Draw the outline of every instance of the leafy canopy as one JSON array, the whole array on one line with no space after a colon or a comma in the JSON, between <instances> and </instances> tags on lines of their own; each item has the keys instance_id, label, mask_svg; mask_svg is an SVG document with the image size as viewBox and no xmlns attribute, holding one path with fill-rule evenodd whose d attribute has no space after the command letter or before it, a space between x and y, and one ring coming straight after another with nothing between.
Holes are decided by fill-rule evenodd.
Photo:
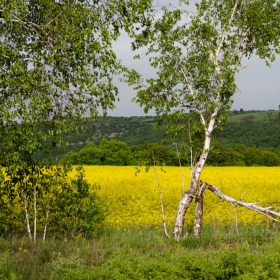
<instances>
[{"instance_id":1,"label":"leafy canopy","mask_svg":"<svg viewBox=\"0 0 280 280\"><path fill-rule=\"evenodd\" d=\"M99 107L105 113L108 108L113 108L118 91L117 87L113 84L113 77L121 71L122 67L112 48L112 42L118 38L121 29L130 29L133 23L150 5L149 0L119 0L88 1L84 0L49 0L27 1L18 0L10 1L0 0L0 114L1 148L5 147L7 153L20 148L16 142L25 142L23 149L30 153L40 147L46 136L54 138L55 142L59 142L60 129L69 130L69 120L89 116L97 117ZM38 125L40 132L35 138L35 129ZM19 128L18 123L22 124Z\"/></svg>"},{"instance_id":2,"label":"leafy canopy","mask_svg":"<svg viewBox=\"0 0 280 280\"><path fill-rule=\"evenodd\" d=\"M203 137L205 130L209 130L209 125L216 127L226 120L226 114L232 103L232 97L236 90L235 76L242 68L242 58L256 55L269 62L274 60L280 52L280 3L276 0L265 1L261 0L244 1L238 0L223 1L219 0L200 0L196 5L196 12L189 11L189 1L181 1L177 6L169 5L156 10L152 13L146 13L141 22L131 35L134 39L133 49L146 48L146 53L149 57L151 66L157 70L157 77L144 80L140 74L133 70L128 71L126 79L138 92L136 102L143 106L145 111L155 108L158 117L175 135L184 134L191 128L191 132Z\"/></svg>"},{"instance_id":3,"label":"leafy canopy","mask_svg":"<svg viewBox=\"0 0 280 280\"><path fill-rule=\"evenodd\" d=\"M96 117L98 105L104 110L112 107L118 91L112 82L112 78L120 69L120 65L112 48L112 42L120 35L120 31L125 25L128 29L137 11L144 10L146 1L135 1L143 4L136 9L138 3L122 0L117 2L112 0L100 1L47 0L31 1L0 1L0 30L1 34L0 47L1 58L0 63L0 105L2 109L0 115L1 120L7 121L16 119L22 121L44 121L48 118L58 117L62 114L72 117L82 115L87 112Z\"/></svg>"}]
</instances>

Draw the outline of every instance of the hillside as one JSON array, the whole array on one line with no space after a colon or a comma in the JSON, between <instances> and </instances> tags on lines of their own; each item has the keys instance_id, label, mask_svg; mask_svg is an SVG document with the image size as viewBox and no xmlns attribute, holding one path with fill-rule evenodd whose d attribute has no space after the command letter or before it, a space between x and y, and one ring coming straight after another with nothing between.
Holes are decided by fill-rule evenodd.
<instances>
[{"instance_id":1,"label":"hillside","mask_svg":"<svg viewBox=\"0 0 280 280\"><path fill-rule=\"evenodd\" d=\"M217 141L223 145L229 147L233 146L235 144L241 144L247 147L256 147L262 149L272 147L280 149L280 111L245 111L247 112L232 111L227 123L222 131L217 131L216 136Z\"/></svg>"},{"instance_id":2,"label":"hillside","mask_svg":"<svg viewBox=\"0 0 280 280\"><path fill-rule=\"evenodd\" d=\"M149 142L168 143L168 136L163 128L159 129L155 129L156 119L152 116L145 116L141 117L100 117L97 122L92 122L82 123L78 132L68 133L65 137L68 146L59 149L60 154L64 154L70 151L78 151L87 145L91 141L98 145L103 138L110 139L114 139L125 142L130 146L143 144ZM271 147L280 149L280 111L233 111L229 113L228 123L224 125L223 130L216 131L214 138L218 142L227 147L231 147L235 144L241 144L247 147L255 147L263 149Z\"/></svg>"},{"instance_id":3,"label":"hillside","mask_svg":"<svg viewBox=\"0 0 280 280\"><path fill-rule=\"evenodd\" d=\"M114 139L125 142L130 146L142 144L146 142L161 142L162 140L167 138L167 134L163 128L159 129L155 129L154 126L156 123L155 117L147 116L149 117L100 117L97 122L90 122L81 124L81 127L78 132L68 133L65 137L67 142L69 146L73 146L79 145L83 146L90 142L95 142L97 145L104 138L110 139Z\"/></svg>"}]
</instances>

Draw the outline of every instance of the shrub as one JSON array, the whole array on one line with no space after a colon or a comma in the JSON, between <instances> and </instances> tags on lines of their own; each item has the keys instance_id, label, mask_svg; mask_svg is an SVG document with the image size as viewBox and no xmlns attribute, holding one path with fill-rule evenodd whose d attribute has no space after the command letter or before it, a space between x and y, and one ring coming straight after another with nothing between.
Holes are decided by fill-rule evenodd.
<instances>
[{"instance_id":1,"label":"shrub","mask_svg":"<svg viewBox=\"0 0 280 280\"><path fill-rule=\"evenodd\" d=\"M67 169L61 166L42 169L38 167L23 171L19 168L13 173L6 177L0 186L0 204L1 208L0 217L0 235L7 236L13 234L20 235L27 231L27 223L33 232L34 240L37 233L42 234L45 232L57 235L64 236L69 235L74 236L79 235L86 236L90 236L101 227L104 220L106 211L96 193L97 184L90 185L84 178L84 172L81 167L77 168L75 177L69 178ZM24 173L23 179L19 176ZM32 227L35 223L37 225Z\"/></svg>"},{"instance_id":2,"label":"shrub","mask_svg":"<svg viewBox=\"0 0 280 280\"><path fill-rule=\"evenodd\" d=\"M262 151L261 160L262 165L265 166L279 166L280 164L280 157L276 154L272 152L268 151Z\"/></svg>"},{"instance_id":3,"label":"shrub","mask_svg":"<svg viewBox=\"0 0 280 280\"><path fill-rule=\"evenodd\" d=\"M96 184L90 185L84 178L84 173L79 167L77 177L71 180L70 183L66 182L62 187L63 188L56 189L55 194L54 205L52 208L52 212L50 216L50 231L53 233L66 236L68 235L75 236L79 235L86 236L92 236L101 227L104 220L106 211L99 198L96 194L95 190L99 188Z\"/></svg>"}]
</instances>

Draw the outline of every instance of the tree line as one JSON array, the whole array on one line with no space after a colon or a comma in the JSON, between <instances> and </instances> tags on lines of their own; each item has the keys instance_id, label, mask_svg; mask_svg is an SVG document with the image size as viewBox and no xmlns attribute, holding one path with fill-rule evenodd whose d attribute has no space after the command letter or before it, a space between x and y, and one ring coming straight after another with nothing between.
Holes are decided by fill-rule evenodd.
<instances>
[{"instance_id":1,"label":"tree line","mask_svg":"<svg viewBox=\"0 0 280 280\"><path fill-rule=\"evenodd\" d=\"M113 139L109 140L103 137L99 145L92 142L89 142L86 147L77 152L70 152L66 154L63 160L71 163L75 165L83 164L84 165L113 165L118 166L141 165L157 165L178 166L179 164L188 165L191 163L191 152L183 145L178 145L178 148L174 145L169 146L159 143L145 143L145 144L129 146L124 142ZM255 147L247 148L245 146L238 144L228 148L216 142L210 151L207 165L216 166L280 166L280 150L274 148L270 148L262 150Z\"/></svg>"}]
</instances>

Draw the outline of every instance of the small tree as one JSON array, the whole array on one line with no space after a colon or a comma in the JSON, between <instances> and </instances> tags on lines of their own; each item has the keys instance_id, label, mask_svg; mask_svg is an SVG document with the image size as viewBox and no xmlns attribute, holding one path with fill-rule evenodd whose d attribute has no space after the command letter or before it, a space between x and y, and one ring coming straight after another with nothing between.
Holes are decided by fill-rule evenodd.
<instances>
[{"instance_id":1,"label":"small tree","mask_svg":"<svg viewBox=\"0 0 280 280\"><path fill-rule=\"evenodd\" d=\"M255 54L268 63L276 58L276 54L280 52L280 27L279 23L280 3L276 0L251 0L247 1L237 0L202 0L196 3L196 12L186 10L190 1L178 1L178 6L169 5L161 8L157 6L152 13L148 13L144 16L132 35L135 39L132 46L134 50L147 46L148 50L145 54L150 56L150 64L156 69L158 77L148 79L144 81L140 74L133 70L129 71L127 78L128 83L135 85L138 91L136 101L145 107L145 113L150 109L155 108L159 120L176 136L184 134L190 146L194 147L201 143L200 152L193 170L189 187L180 201L175 222L174 233L176 240L184 236L184 217L191 202L197 196L196 218L194 224L194 230L197 235L201 232L203 207L203 193L206 187L218 194L209 184L200 184L200 177L208 156L214 130L222 125L227 119L227 112L231 107L233 95L236 91L235 74L242 70L243 57L249 58Z\"/></svg>"},{"instance_id":2,"label":"small tree","mask_svg":"<svg viewBox=\"0 0 280 280\"><path fill-rule=\"evenodd\" d=\"M19 235L26 232L32 242L36 242L38 235L45 241L48 235L69 236L83 235L84 236L90 236L99 230L106 216L106 210L95 191L98 186L91 185L84 179L84 172L79 166L75 171L75 177L69 178L69 169L66 165L46 166L42 167L26 161L29 166L17 165L13 171L10 167L5 174L4 180L4 174L0 173L0 203L1 207L0 220L0 236L9 236L13 234Z\"/></svg>"}]
</instances>

